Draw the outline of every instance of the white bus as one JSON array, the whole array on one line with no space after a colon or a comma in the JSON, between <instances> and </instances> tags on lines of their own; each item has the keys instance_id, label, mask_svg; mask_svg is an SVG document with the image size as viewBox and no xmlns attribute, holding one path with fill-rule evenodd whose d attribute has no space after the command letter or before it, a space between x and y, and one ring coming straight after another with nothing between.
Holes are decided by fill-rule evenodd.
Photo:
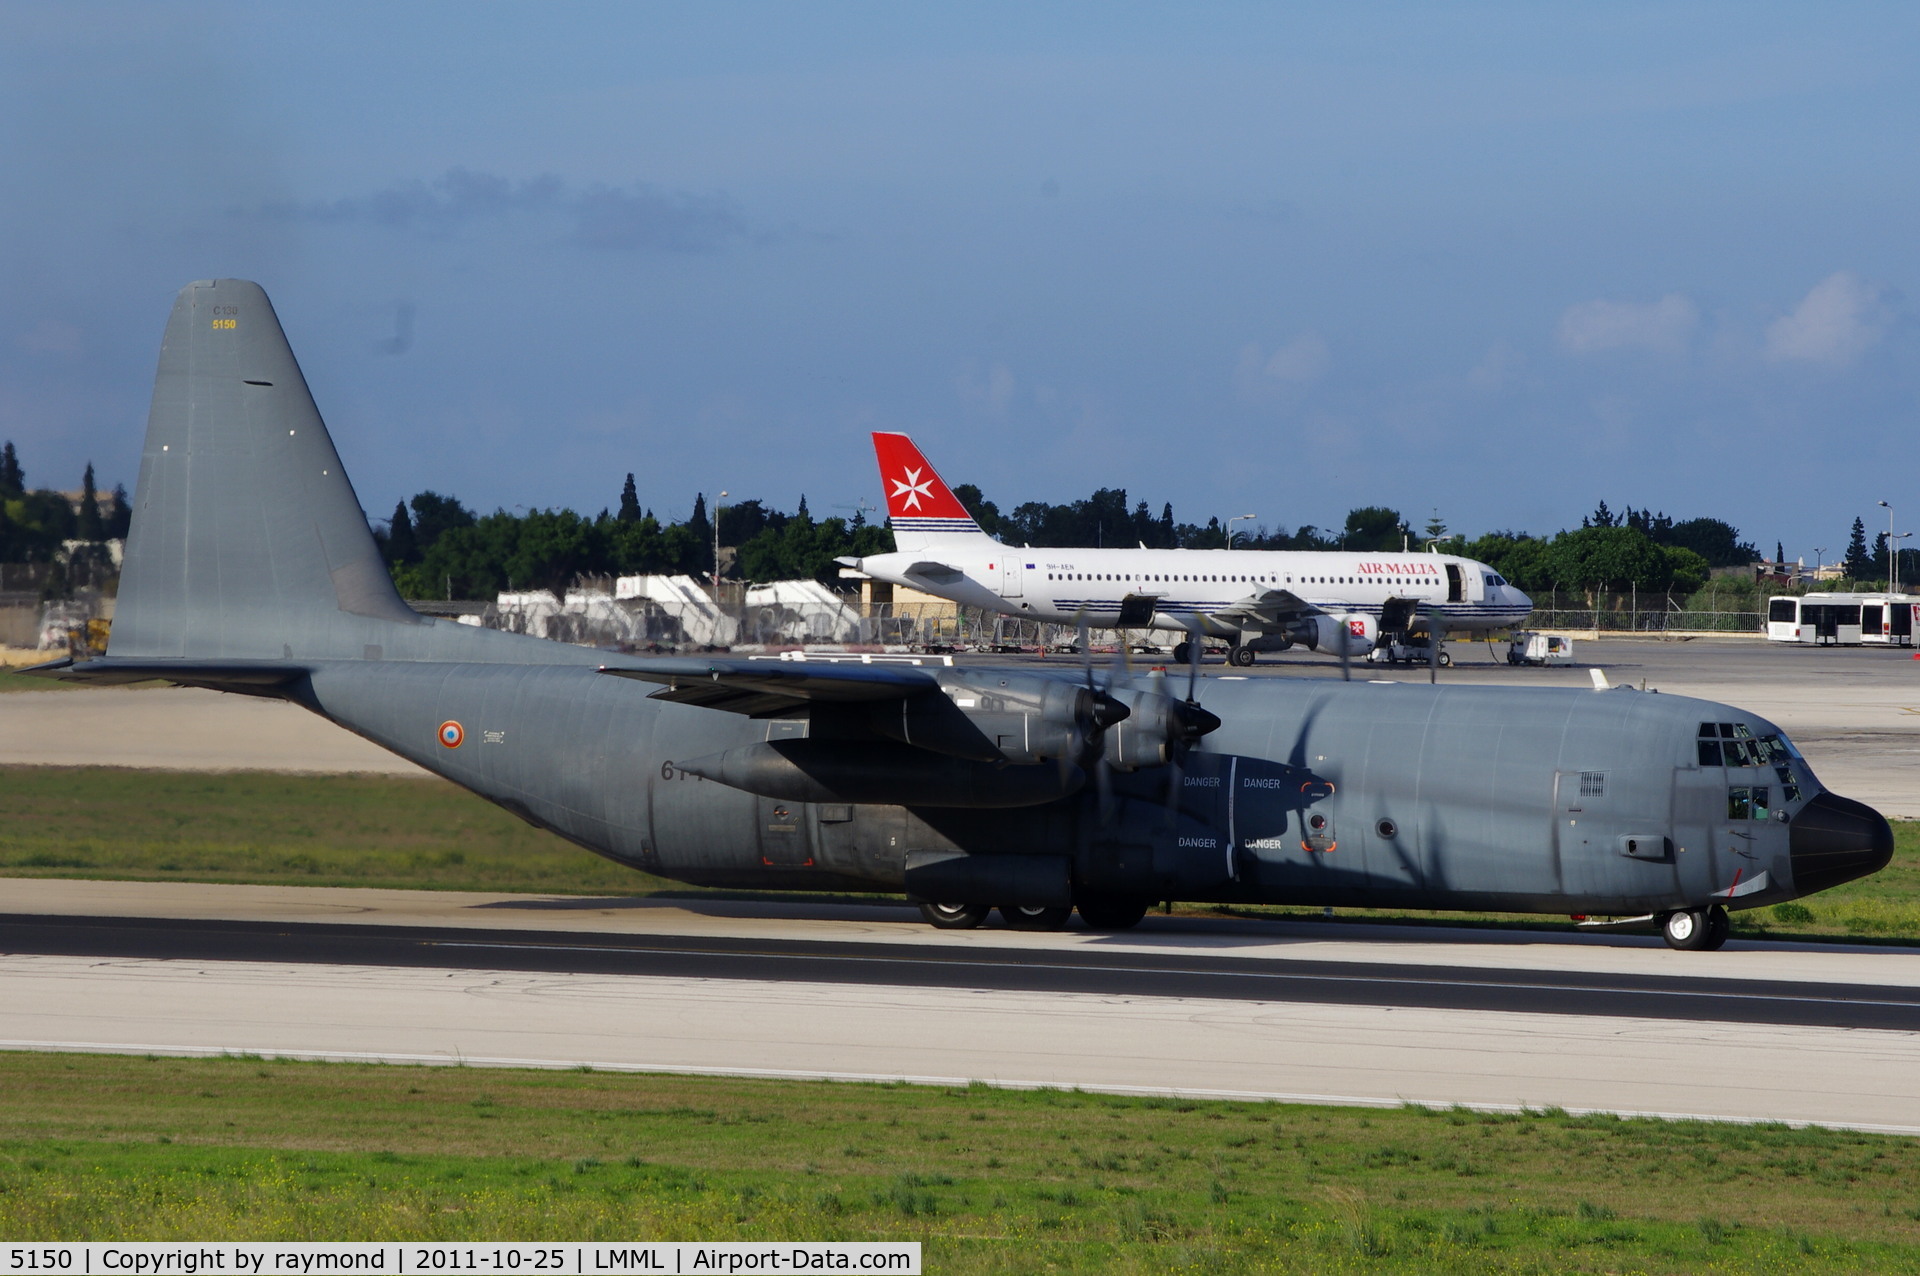
<instances>
[{"instance_id":1,"label":"white bus","mask_svg":"<svg viewBox=\"0 0 1920 1276\"><path fill-rule=\"evenodd\" d=\"M1769 599L1765 635L1770 641L1816 645L1856 645L1867 644L1912 646L1920 612L1920 596L1882 593L1816 593L1803 596L1775 596Z\"/></svg>"}]
</instances>

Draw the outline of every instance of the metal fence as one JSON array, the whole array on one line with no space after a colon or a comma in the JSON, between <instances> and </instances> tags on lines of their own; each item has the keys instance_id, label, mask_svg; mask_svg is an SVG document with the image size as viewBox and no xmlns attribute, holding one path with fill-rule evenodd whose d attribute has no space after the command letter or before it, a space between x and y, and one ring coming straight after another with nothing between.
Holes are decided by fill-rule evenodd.
<instances>
[{"instance_id":1,"label":"metal fence","mask_svg":"<svg viewBox=\"0 0 1920 1276\"><path fill-rule=\"evenodd\" d=\"M1557 629L1627 632L1716 632L1752 634L1764 631L1764 612L1753 607L1755 596L1747 590L1727 590L1724 599L1712 588L1689 596L1641 595L1636 591L1590 599L1587 595L1553 590L1533 595L1535 609L1520 628Z\"/></svg>"}]
</instances>

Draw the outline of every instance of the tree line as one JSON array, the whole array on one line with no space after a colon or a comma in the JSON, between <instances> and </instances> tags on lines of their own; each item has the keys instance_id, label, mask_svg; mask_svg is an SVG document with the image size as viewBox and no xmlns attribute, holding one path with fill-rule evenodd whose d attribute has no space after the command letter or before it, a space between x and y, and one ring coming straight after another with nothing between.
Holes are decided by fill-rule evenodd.
<instances>
[{"instance_id":1,"label":"tree line","mask_svg":"<svg viewBox=\"0 0 1920 1276\"><path fill-rule=\"evenodd\" d=\"M93 465L86 464L77 508L66 494L50 489L29 489L13 442L0 446L0 561L19 563L47 563L59 559L67 541L94 543L126 536L131 518L130 500L123 486L117 486L104 500L96 489Z\"/></svg>"},{"instance_id":2,"label":"tree line","mask_svg":"<svg viewBox=\"0 0 1920 1276\"><path fill-rule=\"evenodd\" d=\"M548 589L561 593L578 575L709 575L714 568L715 530L703 493L696 495L691 515L682 522L663 521L640 504L632 474L627 475L617 508L589 517L563 509L477 515L454 498L427 490L400 504L375 536L403 595L410 598L485 597L504 590ZM735 551L727 576L752 581L811 578L835 582L841 556L883 553L892 549L891 532L867 523L863 515L814 519L803 495L794 514L771 509L757 499L719 507L720 546Z\"/></svg>"},{"instance_id":3,"label":"tree line","mask_svg":"<svg viewBox=\"0 0 1920 1276\"><path fill-rule=\"evenodd\" d=\"M477 515L453 498L427 490L400 504L376 534L403 593L416 598L487 596L504 589L564 589L577 575L682 574L705 577L713 571L714 531L704 494L697 495L688 519L666 522L641 505L629 474L617 505L590 518L566 509ZM1701 588L1713 567L1745 565L1760 557L1732 525L1710 517L1682 520L1630 507L1617 517L1603 501L1579 528L1544 537L1507 530L1469 539L1449 532L1437 512L1417 529L1391 507L1367 506L1351 510L1341 528L1255 526L1233 531L1233 546L1246 549L1388 552L1431 547L1484 561L1523 589L1689 591ZM1067 503L1026 502L1005 513L976 486L962 483L953 490L986 532L1010 544L1047 547L1223 548L1227 529L1217 515L1204 524L1177 521L1168 502L1155 514L1148 502L1131 500L1125 489L1101 488L1087 498ZM749 581L808 578L836 584L840 557L890 552L891 532L857 512L850 518L814 519L803 496L791 515L752 499L720 507L719 541L734 553L724 575Z\"/></svg>"},{"instance_id":4,"label":"tree line","mask_svg":"<svg viewBox=\"0 0 1920 1276\"><path fill-rule=\"evenodd\" d=\"M1680 520L1629 505L1618 515L1603 500L1579 527L1544 537L1505 529L1470 538L1451 532L1436 511L1416 528L1394 508L1373 505L1352 509L1341 527L1242 525L1213 516L1204 523L1176 520L1171 504L1132 499L1125 488L1100 488L1084 499L1063 503L1028 501L1004 512L974 484L953 489L984 530L1011 545L1219 549L1227 544L1246 549L1385 552L1432 548L1483 561L1524 590L1691 592L1702 586L1713 568L1747 565L1762 556L1730 523L1703 517ZM507 589L566 589L578 575L711 574L714 565L715 527L704 494L697 494L687 519L663 519L641 504L632 473L627 475L616 503L591 517L562 508L477 513L452 496L428 490L397 504L389 519L374 524L374 535L402 593L409 598L485 597ZM890 552L892 532L859 512L815 519L803 495L792 514L751 499L719 507L719 543L730 553L725 576L754 582L809 578L837 584L838 558ZM98 542L125 534L132 513L124 486L101 498L89 463L77 505L57 491L29 488L12 442L0 449L0 561L61 563L66 541ZM1885 533L1868 542L1862 520L1856 518L1842 563L1853 582L1889 579ZM1901 579L1920 577L1920 552L1903 556Z\"/></svg>"},{"instance_id":5,"label":"tree line","mask_svg":"<svg viewBox=\"0 0 1920 1276\"><path fill-rule=\"evenodd\" d=\"M116 486L104 500L96 487L94 468L90 462L85 467L77 504L62 492L46 488L29 488L25 471L12 441L0 446L0 563L45 565L45 571L36 575L42 595L51 598L68 597L75 584L95 583L112 569L104 542L125 537L131 522L131 504L123 486Z\"/></svg>"}]
</instances>

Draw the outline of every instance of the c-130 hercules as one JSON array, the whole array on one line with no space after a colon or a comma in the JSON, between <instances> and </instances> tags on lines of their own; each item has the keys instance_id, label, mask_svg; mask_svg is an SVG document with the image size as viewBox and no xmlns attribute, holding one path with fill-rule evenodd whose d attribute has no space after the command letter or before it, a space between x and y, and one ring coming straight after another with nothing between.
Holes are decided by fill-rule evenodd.
<instances>
[{"instance_id":1,"label":"c-130 hercules","mask_svg":"<svg viewBox=\"0 0 1920 1276\"><path fill-rule=\"evenodd\" d=\"M1874 872L1891 859L1891 828L1876 811L1823 789L1777 727L1716 702L1640 692L1182 676L1001 667L620 656L419 616L400 599L266 294L253 282L216 279L182 289L165 332L110 645L106 655L38 667L43 675L102 684L148 679L291 700L598 854L662 876L708 886L908 893L935 926L976 926L996 905L1013 926L1059 928L1075 906L1092 928L1127 928L1156 900L1649 916L1677 949L1717 948L1727 934L1727 909L1777 903Z\"/></svg>"}]
</instances>

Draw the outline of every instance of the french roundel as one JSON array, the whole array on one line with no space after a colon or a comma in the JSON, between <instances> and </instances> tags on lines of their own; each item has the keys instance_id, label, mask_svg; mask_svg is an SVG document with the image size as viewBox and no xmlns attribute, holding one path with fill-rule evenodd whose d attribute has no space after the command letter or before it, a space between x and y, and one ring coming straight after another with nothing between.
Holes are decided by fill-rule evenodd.
<instances>
[{"instance_id":1,"label":"french roundel","mask_svg":"<svg viewBox=\"0 0 1920 1276\"><path fill-rule=\"evenodd\" d=\"M458 748L464 741L464 732L460 722L450 720L442 723L438 730L438 738L441 744L448 748Z\"/></svg>"}]
</instances>

